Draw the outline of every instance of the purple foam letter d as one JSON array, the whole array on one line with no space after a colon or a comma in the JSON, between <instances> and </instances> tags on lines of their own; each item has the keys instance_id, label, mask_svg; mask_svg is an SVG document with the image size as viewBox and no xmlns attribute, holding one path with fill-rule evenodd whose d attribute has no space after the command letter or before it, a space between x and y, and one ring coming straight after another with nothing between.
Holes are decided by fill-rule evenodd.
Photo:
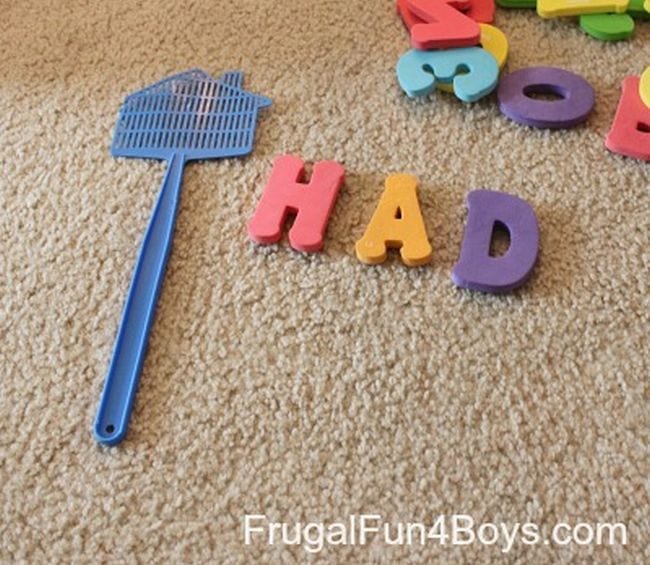
<instances>
[{"instance_id":1,"label":"purple foam letter d","mask_svg":"<svg viewBox=\"0 0 650 565\"><path fill-rule=\"evenodd\" d=\"M470 192L467 197L469 213L459 260L452 271L452 279L457 286L485 292L500 293L512 290L522 285L531 275L538 255L539 243L539 229L536 216L531 206L523 200L515 196L490 190L476 190ZM510 236L510 245L506 253L498 257L490 256L490 247L494 228L500 224L506 227Z\"/></svg>"}]
</instances>

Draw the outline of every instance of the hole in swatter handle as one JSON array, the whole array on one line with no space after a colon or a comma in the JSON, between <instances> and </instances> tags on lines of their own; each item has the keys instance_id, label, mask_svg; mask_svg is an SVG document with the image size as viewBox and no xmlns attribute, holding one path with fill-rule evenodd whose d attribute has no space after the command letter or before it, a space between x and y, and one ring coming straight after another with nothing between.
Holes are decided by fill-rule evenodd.
<instances>
[{"instance_id":1,"label":"hole in swatter handle","mask_svg":"<svg viewBox=\"0 0 650 565\"><path fill-rule=\"evenodd\" d=\"M178 206L185 156L176 154L170 160L163 184L141 246L119 328L95 423L94 434L98 442L108 445L114 445L120 442L126 435L144 360L150 331L172 241L175 219Z\"/></svg>"},{"instance_id":2,"label":"hole in swatter handle","mask_svg":"<svg viewBox=\"0 0 650 565\"><path fill-rule=\"evenodd\" d=\"M103 425L103 423L101 428L95 428L95 436L98 441L106 445L114 445L120 442L124 438L126 434L126 430L122 431L118 431L113 424L109 424Z\"/></svg>"}]
</instances>

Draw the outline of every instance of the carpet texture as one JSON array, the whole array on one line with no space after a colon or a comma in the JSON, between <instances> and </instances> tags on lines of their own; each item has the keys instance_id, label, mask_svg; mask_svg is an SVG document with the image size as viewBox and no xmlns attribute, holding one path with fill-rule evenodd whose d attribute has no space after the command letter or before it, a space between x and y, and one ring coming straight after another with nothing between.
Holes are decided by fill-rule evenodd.
<instances>
[{"instance_id":1,"label":"carpet texture","mask_svg":"<svg viewBox=\"0 0 650 565\"><path fill-rule=\"evenodd\" d=\"M334 563L395 562L641 563L650 559L648 508L648 247L650 170L647 164L611 155L603 148L625 75L639 74L650 61L650 24L640 22L632 41L608 45L586 37L574 20L544 21L531 12L498 10L496 23L511 40L510 70L548 64L581 73L597 90L597 107L586 125L564 132L533 131L501 117L492 96L470 107L443 93L415 102L402 95L394 76L395 63L409 43L392 1L184 1L0 1L0 162L0 343L0 560L30 562L298 562L311 558L303 547L243 543L243 515L264 514L275 521L340 521L355 513L379 513L387 521L428 521L440 514L470 514L476 522L535 522L548 529L558 522L623 522L629 527L627 546L516 545L506 555L498 545L388 547L383 543L325 548L315 559ZM123 96L171 74L195 66L210 72L243 69L248 90L269 96L275 104L260 119L254 153L249 157L187 166L175 240L127 441L115 449L99 448L90 432L137 251L165 169L164 162L113 159L107 151ZM532 281L509 297L490 296L457 290L449 277L463 238L466 192L481 186L516 194L535 206L541 226L542 252ZM331 158L346 165L346 181L330 222L323 254L307 256L292 252L286 243L262 249L248 242L245 225L255 209L275 155L294 152L310 162ZM417 175L422 209L434 250L433 264L411 270L394 253L381 268L359 263L353 254L391 171Z\"/></svg>"}]
</instances>

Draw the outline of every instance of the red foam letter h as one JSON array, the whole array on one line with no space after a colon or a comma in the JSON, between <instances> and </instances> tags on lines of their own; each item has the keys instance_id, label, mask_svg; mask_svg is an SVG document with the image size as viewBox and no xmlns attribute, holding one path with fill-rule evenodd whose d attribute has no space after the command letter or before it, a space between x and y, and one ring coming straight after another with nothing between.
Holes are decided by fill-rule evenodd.
<instances>
[{"instance_id":1,"label":"red foam letter h","mask_svg":"<svg viewBox=\"0 0 650 565\"><path fill-rule=\"evenodd\" d=\"M253 241L263 244L271 244L280 241L283 226L289 214L295 214L296 218L289 232L289 239L291 247L299 251L308 252L320 251L323 246L324 233L344 178L344 168L334 161L323 161L315 163L309 184L301 182L304 175L304 163L300 158L289 155L276 158L270 177L254 215L248 225L248 234Z\"/></svg>"}]
</instances>

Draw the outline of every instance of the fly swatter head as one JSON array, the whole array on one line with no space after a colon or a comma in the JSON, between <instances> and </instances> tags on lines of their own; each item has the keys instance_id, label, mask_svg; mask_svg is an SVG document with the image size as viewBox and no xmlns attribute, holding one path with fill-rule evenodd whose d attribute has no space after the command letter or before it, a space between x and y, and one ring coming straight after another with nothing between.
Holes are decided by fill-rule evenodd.
<instances>
[{"instance_id":1,"label":"fly swatter head","mask_svg":"<svg viewBox=\"0 0 650 565\"><path fill-rule=\"evenodd\" d=\"M218 158L246 155L252 152L258 109L272 104L268 98L247 92L242 87L243 74L229 71L216 80L202 70L191 70L168 78L127 97L122 106L114 135L111 151L114 156L165 159L169 159L174 155L184 155L186 160Z\"/></svg>"}]
</instances>

